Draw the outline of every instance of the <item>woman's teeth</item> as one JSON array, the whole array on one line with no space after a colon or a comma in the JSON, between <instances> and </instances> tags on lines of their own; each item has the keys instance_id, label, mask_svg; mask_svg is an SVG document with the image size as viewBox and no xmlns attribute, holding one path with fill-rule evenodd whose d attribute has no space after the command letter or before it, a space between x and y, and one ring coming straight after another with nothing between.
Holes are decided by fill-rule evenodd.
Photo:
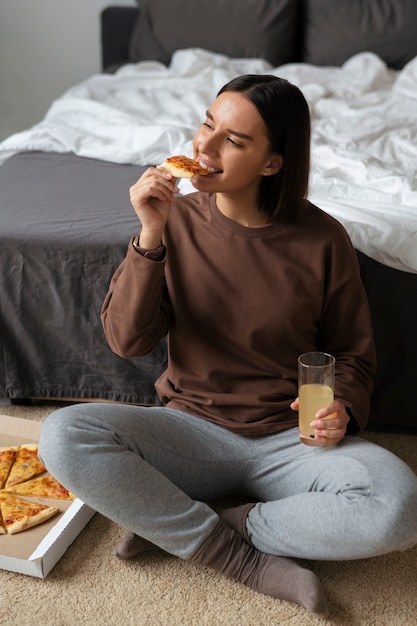
<instances>
[{"instance_id":1,"label":"woman's teeth","mask_svg":"<svg viewBox=\"0 0 417 626\"><path fill-rule=\"evenodd\" d=\"M210 173L217 173L222 172L222 170L215 168L210 167L206 164L198 160L199 165L204 169L205 169Z\"/></svg>"}]
</instances>

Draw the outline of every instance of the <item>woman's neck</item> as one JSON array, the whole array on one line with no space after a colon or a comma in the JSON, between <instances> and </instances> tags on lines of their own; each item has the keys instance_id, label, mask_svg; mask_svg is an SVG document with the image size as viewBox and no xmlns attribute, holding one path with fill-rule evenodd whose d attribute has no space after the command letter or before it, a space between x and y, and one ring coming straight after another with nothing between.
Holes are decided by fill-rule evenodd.
<instances>
[{"instance_id":1,"label":"woman's neck","mask_svg":"<svg viewBox=\"0 0 417 626\"><path fill-rule=\"evenodd\" d=\"M223 215L229 219L245 227L254 228L264 226L269 223L268 215L264 212L259 210L255 202L250 198L232 198L224 194L216 194L216 203L218 208Z\"/></svg>"}]
</instances>

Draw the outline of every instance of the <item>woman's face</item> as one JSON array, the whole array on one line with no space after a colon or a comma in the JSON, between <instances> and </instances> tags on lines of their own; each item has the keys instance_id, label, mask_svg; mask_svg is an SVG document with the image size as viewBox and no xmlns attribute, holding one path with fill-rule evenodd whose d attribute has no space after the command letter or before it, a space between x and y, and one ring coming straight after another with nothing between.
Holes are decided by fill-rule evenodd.
<instances>
[{"instance_id":1,"label":"woman's face","mask_svg":"<svg viewBox=\"0 0 417 626\"><path fill-rule=\"evenodd\" d=\"M276 174L282 164L282 156L272 154L265 124L255 105L240 93L231 91L220 94L207 112L205 121L195 134L193 143L194 157L202 166L208 168L211 173L207 175L198 175L192 179L192 183L198 190L229 194L253 191L255 199L262 175Z\"/></svg>"}]
</instances>

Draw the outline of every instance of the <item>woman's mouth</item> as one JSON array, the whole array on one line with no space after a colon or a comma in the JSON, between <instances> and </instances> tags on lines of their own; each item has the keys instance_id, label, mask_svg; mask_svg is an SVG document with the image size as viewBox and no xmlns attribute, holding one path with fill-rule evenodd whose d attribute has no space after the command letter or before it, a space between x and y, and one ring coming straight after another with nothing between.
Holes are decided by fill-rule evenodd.
<instances>
[{"instance_id":1,"label":"woman's mouth","mask_svg":"<svg viewBox=\"0 0 417 626\"><path fill-rule=\"evenodd\" d=\"M214 174L221 173L224 171L220 169L215 167L214 167L200 159L197 159L198 164L204 169L207 170L208 174Z\"/></svg>"}]
</instances>

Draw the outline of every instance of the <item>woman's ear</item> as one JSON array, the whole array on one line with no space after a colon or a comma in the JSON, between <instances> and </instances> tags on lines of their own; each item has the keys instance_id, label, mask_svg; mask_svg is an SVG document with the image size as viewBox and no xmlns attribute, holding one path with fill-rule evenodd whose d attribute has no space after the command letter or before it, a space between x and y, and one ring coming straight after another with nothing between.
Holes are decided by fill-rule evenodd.
<instances>
[{"instance_id":1,"label":"woman's ear","mask_svg":"<svg viewBox=\"0 0 417 626\"><path fill-rule=\"evenodd\" d=\"M284 161L282 154L277 154L273 155L268 163L265 167L262 173L263 176L269 176L277 174L281 169L283 165Z\"/></svg>"}]
</instances>

